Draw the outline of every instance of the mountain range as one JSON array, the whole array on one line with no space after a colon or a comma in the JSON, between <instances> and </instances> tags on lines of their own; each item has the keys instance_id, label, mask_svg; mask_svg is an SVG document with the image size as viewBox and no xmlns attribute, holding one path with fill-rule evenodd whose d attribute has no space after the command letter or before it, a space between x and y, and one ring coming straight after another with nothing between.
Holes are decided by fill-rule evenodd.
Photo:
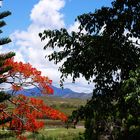
<instances>
[{"instance_id":1,"label":"mountain range","mask_svg":"<svg viewBox=\"0 0 140 140\"><path fill-rule=\"evenodd\" d=\"M55 92L51 95L47 95L50 96L65 98L73 98L86 99L90 99L92 97L92 93L80 93L73 91L72 90L68 88L62 88L64 89L60 88L57 88L59 87L52 86L52 87L54 91ZM37 96L42 96L41 91L36 87L28 89L26 89L22 90L17 92L17 94L21 94L21 93L27 96L34 96L32 95Z\"/></svg>"}]
</instances>

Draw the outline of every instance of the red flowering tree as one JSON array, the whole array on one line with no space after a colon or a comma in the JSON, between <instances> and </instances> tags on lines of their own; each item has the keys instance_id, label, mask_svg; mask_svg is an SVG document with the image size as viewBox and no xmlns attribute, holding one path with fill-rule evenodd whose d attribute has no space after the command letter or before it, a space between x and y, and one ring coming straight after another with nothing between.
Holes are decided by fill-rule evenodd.
<instances>
[{"instance_id":1,"label":"red flowering tree","mask_svg":"<svg viewBox=\"0 0 140 140\"><path fill-rule=\"evenodd\" d=\"M50 86L52 82L49 78L41 75L41 72L34 68L28 63L26 64L21 63L23 62L15 62L13 58L15 54L15 53L10 52L5 54L0 54L0 85L4 84L4 88L3 89L1 85L0 87L0 126L5 127L9 129L14 131L20 139L26 139L20 134L25 131L35 132L36 131L43 127L44 123L38 120L37 118L40 118L46 116L51 119L59 119L63 121L67 121L67 117L62 113L44 104L42 100L38 99L32 98L27 97L21 94L19 95L16 94L17 91L21 90L30 86L34 86L38 87L41 91L42 94L53 94L53 90ZM11 14L11 12L7 11L4 12L0 12L0 35L2 32L1 28L6 25L5 21L3 19ZM0 38L0 46L2 46L6 44L11 42L10 38L5 37L7 38ZM7 88L6 90L7 85L10 91L12 91L11 94L7 93Z\"/></svg>"},{"instance_id":2,"label":"red flowering tree","mask_svg":"<svg viewBox=\"0 0 140 140\"><path fill-rule=\"evenodd\" d=\"M27 96L20 94L18 95L14 94L18 91L23 89L28 86L34 86L38 87L41 91L42 94L53 94L53 90L50 86L52 82L49 78L41 75L41 72L34 68L28 63L26 64L21 63L23 62L15 62L13 58L10 58L6 60L2 68L8 67L12 67L12 69L7 72L0 75L0 78L5 79L6 79L5 83L9 84L10 89L11 88L12 92L12 96L5 102L0 103L0 109L1 107L0 116L0 120L5 120L5 119L11 117L11 121L5 126L7 127L11 130L12 130L17 133L18 138L23 139L23 137L21 137L22 132L27 131L33 132L37 131L44 126L44 125L43 121L40 121L36 118L40 118L46 116L51 119L59 119L63 121L67 121L67 117L62 113L44 104L43 100L37 99L38 98L33 98L25 97ZM8 108L9 102L13 107L9 109Z\"/></svg>"}]
</instances>

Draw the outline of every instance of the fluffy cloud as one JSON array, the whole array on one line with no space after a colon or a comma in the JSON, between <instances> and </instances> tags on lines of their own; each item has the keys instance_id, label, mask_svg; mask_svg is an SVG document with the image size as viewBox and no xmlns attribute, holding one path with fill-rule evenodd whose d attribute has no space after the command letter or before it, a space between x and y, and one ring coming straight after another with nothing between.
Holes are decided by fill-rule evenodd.
<instances>
[{"instance_id":1,"label":"fluffy cloud","mask_svg":"<svg viewBox=\"0 0 140 140\"><path fill-rule=\"evenodd\" d=\"M54 85L59 86L60 74L58 71L58 66L57 66L51 62L50 62L46 59L45 58L46 54L48 54L53 51L51 49L47 49L45 52L43 49L44 44L45 46L45 41L43 44L40 40L38 33L43 31L45 29L59 29L63 27L65 27L65 25L63 17L64 16L60 11L64 6L66 1L62 0L40 0L33 8L31 12L30 17L31 23L26 31L17 30L12 34L11 35L12 41L13 39L13 45L11 46L16 46L16 50L14 49L12 50L16 52L16 57L14 58L18 61L22 61L31 63L33 66L40 70L41 70L43 75L47 75L53 80L54 84ZM92 90L93 85L88 85L83 78L77 79L76 85L71 83L73 81L69 77L66 81L64 86L78 92L91 92ZM70 26L69 31L73 31L71 30L77 31L79 23L75 22L74 24Z\"/></svg>"},{"instance_id":2,"label":"fluffy cloud","mask_svg":"<svg viewBox=\"0 0 140 140\"><path fill-rule=\"evenodd\" d=\"M37 68L43 72L43 74L47 75L52 79L56 79L55 82L58 81L60 75L57 70L58 67L45 59L46 52L48 54L52 51L49 49L48 48L47 52L43 50L44 43L41 42L39 37L38 34L40 32L44 30L45 29L58 29L65 26L64 25L63 14L62 14L58 11L65 5L64 0L40 0L33 8L30 15L31 23L27 30L25 31L15 31L11 36L12 39L15 46L17 46L16 55L15 59L18 61L23 61L31 63L33 66Z\"/></svg>"},{"instance_id":3,"label":"fluffy cloud","mask_svg":"<svg viewBox=\"0 0 140 140\"><path fill-rule=\"evenodd\" d=\"M0 1L0 8L2 5L2 1Z\"/></svg>"},{"instance_id":4,"label":"fluffy cloud","mask_svg":"<svg viewBox=\"0 0 140 140\"><path fill-rule=\"evenodd\" d=\"M59 10L63 7L64 7L65 2L63 1L65 0L44 0L40 1L38 4L37 3L34 7L31 12L31 13L30 17L33 23L34 24L40 26L41 28L43 27L51 29L54 28L62 28L60 27L64 26L63 16L64 15L59 12Z\"/></svg>"},{"instance_id":5,"label":"fluffy cloud","mask_svg":"<svg viewBox=\"0 0 140 140\"><path fill-rule=\"evenodd\" d=\"M68 30L69 33L73 31L78 32L80 30L78 28L80 24L79 23L77 20L76 23L75 21L73 25L70 25L69 29Z\"/></svg>"}]
</instances>

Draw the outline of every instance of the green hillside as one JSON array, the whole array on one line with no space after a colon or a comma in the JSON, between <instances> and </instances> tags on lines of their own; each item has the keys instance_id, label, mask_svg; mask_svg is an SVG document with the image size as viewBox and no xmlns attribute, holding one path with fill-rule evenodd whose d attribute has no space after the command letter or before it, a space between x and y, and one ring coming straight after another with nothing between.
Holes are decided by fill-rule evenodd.
<instances>
[{"instance_id":1,"label":"green hillside","mask_svg":"<svg viewBox=\"0 0 140 140\"><path fill-rule=\"evenodd\" d=\"M64 113L66 113L66 115L70 115L71 114L73 110L75 110L81 106L81 105L85 105L87 101L88 100L80 99L75 99L71 98L73 99L67 98L52 97L46 96L42 96L44 97L35 97L41 99L48 105L54 108L59 110Z\"/></svg>"}]
</instances>

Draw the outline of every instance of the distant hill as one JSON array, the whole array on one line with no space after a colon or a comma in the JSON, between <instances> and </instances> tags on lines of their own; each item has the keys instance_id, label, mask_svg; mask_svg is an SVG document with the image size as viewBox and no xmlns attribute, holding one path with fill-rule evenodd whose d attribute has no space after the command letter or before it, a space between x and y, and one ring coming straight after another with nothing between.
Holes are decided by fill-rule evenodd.
<instances>
[{"instance_id":1,"label":"distant hill","mask_svg":"<svg viewBox=\"0 0 140 140\"><path fill-rule=\"evenodd\" d=\"M69 98L75 98L84 99L88 99L92 97L92 93L81 93L75 92L68 88L63 88L65 89L54 87L56 86L52 86L53 90L54 90L54 94L52 95L48 95L54 97ZM17 94L21 94L21 93L27 96L33 96L31 95L40 96L42 95L39 89L35 87L36 88L26 89L22 90L17 92Z\"/></svg>"},{"instance_id":2,"label":"distant hill","mask_svg":"<svg viewBox=\"0 0 140 140\"><path fill-rule=\"evenodd\" d=\"M92 97L92 94L90 93L81 93L75 92L68 88L63 88L65 89L59 88L52 86L52 87L54 90L54 95L52 96L56 96L64 98L74 98L87 99Z\"/></svg>"}]
</instances>

